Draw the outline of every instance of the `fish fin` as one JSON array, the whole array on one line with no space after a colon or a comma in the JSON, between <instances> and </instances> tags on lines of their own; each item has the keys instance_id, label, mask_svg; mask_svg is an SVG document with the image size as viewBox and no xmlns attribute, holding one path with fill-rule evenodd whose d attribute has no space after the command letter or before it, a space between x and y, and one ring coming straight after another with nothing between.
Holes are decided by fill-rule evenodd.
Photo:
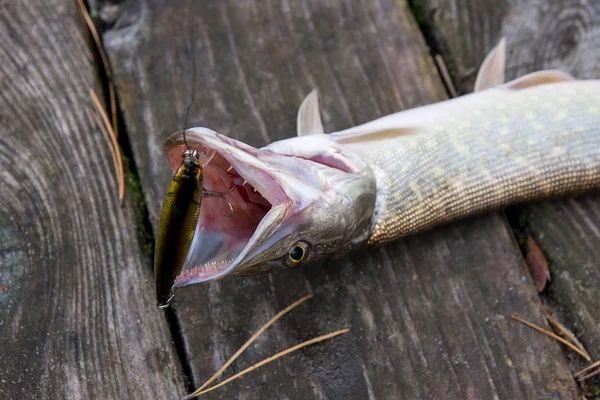
<instances>
[{"instance_id":1,"label":"fish fin","mask_svg":"<svg viewBox=\"0 0 600 400\"><path fill-rule=\"evenodd\" d=\"M339 135L334 133L330 134L335 141L339 143L345 143L343 144L365 141L372 141L393 138L399 136L410 135L416 133L421 130L417 127L412 127L408 126L406 127L402 127L378 130L376 131L367 131L354 133L342 134Z\"/></svg>"},{"instance_id":2,"label":"fish fin","mask_svg":"<svg viewBox=\"0 0 600 400\"><path fill-rule=\"evenodd\" d=\"M297 123L297 135L301 136L317 134L323 134L324 130L319 110L318 92L315 88L304 98L298 110Z\"/></svg>"},{"instance_id":3,"label":"fish fin","mask_svg":"<svg viewBox=\"0 0 600 400\"><path fill-rule=\"evenodd\" d=\"M506 52L506 39L504 36L493 49L488 54L485 58L480 68L475 81L474 92L477 92L501 85L504 83Z\"/></svg>"},{"instance_id":4,"label":"fish fin","mask_svg":"<svg viewBox=\"0 0 600 400\"><path fill-rule=\"evenodd\" d=\"M545 70L543 71L539 71L528 74L509 82L504 85L507 88L513 90L517 90L531 87L550 83L565 82L576 80L573 76L565 72L558 70Z\"/></svg>"}]
</instances>

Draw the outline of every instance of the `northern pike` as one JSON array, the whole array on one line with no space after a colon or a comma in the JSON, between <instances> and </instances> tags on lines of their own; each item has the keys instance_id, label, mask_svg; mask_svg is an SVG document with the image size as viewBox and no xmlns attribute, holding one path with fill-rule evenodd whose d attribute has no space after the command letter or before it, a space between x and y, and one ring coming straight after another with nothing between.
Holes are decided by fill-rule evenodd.
<instances>
[{"instance_id":1,"label":"northern pike","mask_svg":"<svg viewBox=\"0 0 600 400\"><path fill-rule=\"evenodd\" d=\"M275 142L259 149L204 128L192 128L187 131L187 142L194 148L215 153L210 162L204 165L205 185L216 192L237 185L229 197L234 209L234 218L224 218L222 206L215 202L202 208L184 268L175 280L175 287L210 281L232 274L252 274L290 268L345 255L360 246L381 244L455 220L514 204L576 194L600 188L600 80L578 81L561 71L539 71L504 84L505 41L503 39L486 58L478 74L474 93L442 102L392 114L352 128L327 134L323 131L316 92L311 93L300 105L297 124L299 136ZM174 134L165 142L164 149L175 168L183 143L182 134Z\"/></svg>"}]
</instances>

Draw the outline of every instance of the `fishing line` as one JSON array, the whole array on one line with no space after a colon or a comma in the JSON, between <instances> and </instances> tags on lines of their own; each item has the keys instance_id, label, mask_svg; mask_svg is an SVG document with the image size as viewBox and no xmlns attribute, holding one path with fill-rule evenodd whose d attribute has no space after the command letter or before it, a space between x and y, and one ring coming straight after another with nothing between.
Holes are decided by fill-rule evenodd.
<instances>
[{"instance_id":1,"label":"fishing line","mask_svg":"<svg viewBox=\"0 0 600 400\"><path fill-rule=\"evenodd\" d=\"M194 35L194 24L190 22L192 14L193 15L190 4L188 2L188 14L190 17L188 20L188 28L189 40L187 41L190 57L192 61L192 73L191 96L190 102L186 109L183 126L182 133L184 144L187 150L184 151L183 155L188 153L198 159L199 155L197 150L193 150L189 145L186 138L186 128L188 124L189 114L192 107L195 102L195 91L197 76L197 69L195 53L195 45L193 41ZM202 196L207 197L220 197L226 202L230 210L230 214L224 215L227 217L233 217L233 206L230 200L224 197L236 188L235 184L233 187L225 192L215 192L202 188Z\"/></svg>"},{"instance_id":2,"label":"fishing line","mask_svg":"<svg viewBox=\"0 0 600 400\"><path fill-rule=\"evenodd\" d=\"M186 129L188 122L189 114L190 110L193 105L195 101L196 72L195 46L192 42L194 35L194 24L190 23L191 17L193 15L191 12L189 2L188 5L188 15L190 15L190 19L188 20L188 24L189 36L190 40L188 41L189 47L190 57L192 61L192 74L191 97L190 102L187 107L185 114L183 127L182 132L184 143L187 149L191 151L191 149L187 142L186 137Z\"/></svg>"}]
</instances>

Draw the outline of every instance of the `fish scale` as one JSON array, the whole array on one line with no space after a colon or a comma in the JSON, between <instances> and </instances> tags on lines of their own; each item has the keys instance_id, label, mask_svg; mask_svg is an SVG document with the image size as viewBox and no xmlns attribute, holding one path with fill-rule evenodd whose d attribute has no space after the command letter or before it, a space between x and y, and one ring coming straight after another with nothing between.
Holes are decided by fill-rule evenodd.
<instances>
[{"instance_id":1,"label":"fish scale","mask_svg":"<svg viewBox=\"0 0 600 400\"><path fill-rule=\"evenodd\" d=\"M572 195L600 187L600 81L571 81L560 83L544 84L521 89L496 88L450 101L439 116L433 111L428 123L414 129L414 133L375 140L356 141L345 145L373 169L377 182L377 198L372 230L368 244L381 244L451 221L511 204L528 202L551 197Z\"/></svg>"}]
</instances>

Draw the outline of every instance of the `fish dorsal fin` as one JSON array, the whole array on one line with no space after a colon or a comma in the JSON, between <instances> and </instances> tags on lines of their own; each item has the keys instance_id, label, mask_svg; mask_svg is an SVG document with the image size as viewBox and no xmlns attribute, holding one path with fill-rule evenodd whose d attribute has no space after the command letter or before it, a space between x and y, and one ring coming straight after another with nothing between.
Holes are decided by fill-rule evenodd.
<instances>
[{"instance_id":1,"label":"fish dorsal fin","mask_svg":"<svg viewBox=\"0 0 600 400\"><path fill-rule=\"evenodd\" d=\"M499 42L488 54L485 58L478 72L474 88L474 92L477 92L501 85L504 83L506 52L506 39L504 36Z\"/></svg>"},{"instance_id":2,"label":"fish dorsal fin","mask_svg":"<svg viewBox=\"0 0 600 400\"><path fill-rule=\"evenodd\" d=\"M539 71L528 74L509 82L504 85L507 88L513 90L517 90L550 83L565 82L576 80L573 76L565 72L558 70L546 70L542 71Z\"/></svg>"},{"instance_id":3,"label":"fish dorsal fin","mask_svg":"<svg viewBox=\"0 0 600 400\"><path fill-rule=\"evenodd\" d=\"M319 110L318 92L315 88L303 100L299 108L297 119L297 135L301 136L317 134L323 134L324 130Z\"/></svg>"}]
</instances>

